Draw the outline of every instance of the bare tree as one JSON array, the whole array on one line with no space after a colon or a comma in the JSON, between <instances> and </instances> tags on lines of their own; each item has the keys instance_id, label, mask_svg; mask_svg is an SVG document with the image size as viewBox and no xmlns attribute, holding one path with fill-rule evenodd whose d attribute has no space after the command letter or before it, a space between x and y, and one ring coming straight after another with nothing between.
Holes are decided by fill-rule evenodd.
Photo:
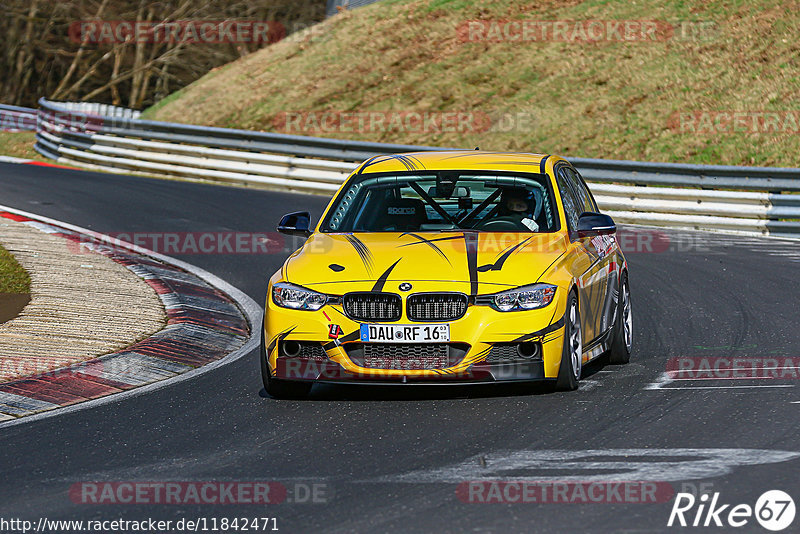
<instances>
[{"instance_id":1,"label":"bare tree","mask_svg":"<svg viewBox=\"0 0 800 534\"><path fill-rule=\"evenodd\" d=\"M269 44L265 42L196 42L166 39L138 40L132 38L104 40L88 39L79 31L81 22L113 22L150 23L164 29L171 23L186 21L269 21L290 30L312 24L324 18L325 0L209 0L202 2L187 0L63 0L46 2L41 0L0 0L0 6L6 16L0 20L0 31L4 37L0 42L0 101L11 104L33 106L41 95L56 100L88 100L112 103L138 108L147 106L194 81L210 70Z\"/></svg>"}]
</instances>

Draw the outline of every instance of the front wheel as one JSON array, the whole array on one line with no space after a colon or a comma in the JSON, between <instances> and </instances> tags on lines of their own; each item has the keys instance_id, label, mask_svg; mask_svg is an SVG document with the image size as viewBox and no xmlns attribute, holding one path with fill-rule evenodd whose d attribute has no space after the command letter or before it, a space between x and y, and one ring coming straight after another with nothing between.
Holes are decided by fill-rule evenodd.
<instances>
[{"instance_id":1,"label":"front wheel","mask_svg":"<svg viewBox=\"0 0 800 534\"><path fill-rule=\"evenodd\" d=\"M569 391L577 389L582 370L582 337L580 317L576 295L571 292L568 298L565 316L564 339L561 362L556 383L556 389L562 391Z\"/></svg>"},{"instance_id":2,"label":"front wheel","mask_svg":"<svg viewBox=\"0 0 800 534\"><path fill-rule=\"evenodd\" d=\"M614 364L625 364L629 362L632 350L632 345L633 327L629 286L627 273L623 273L619 293L617 313L611 345L609 351L609 363Z\"/></svg>"}]
</instances>

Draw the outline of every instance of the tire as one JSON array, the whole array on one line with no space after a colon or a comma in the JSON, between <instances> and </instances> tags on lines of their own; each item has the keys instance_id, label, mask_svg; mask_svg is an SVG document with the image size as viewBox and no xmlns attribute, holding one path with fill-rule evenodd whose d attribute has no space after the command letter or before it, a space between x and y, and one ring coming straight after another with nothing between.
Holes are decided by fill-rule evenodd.
<instances>
[{"instance_id":1,"label":"tire","mask_svg":"<svg viewBox=\"0 0 800 534\"><path fill-rule=\"evenodd\" d=\"M266 345L264 335L264 327L262 322L261 333L260 355L262 378L263 384L266 391L271 397L279 399L301 399L307 397L313 385L311 382L290 381L277 379L271 376L267 363L267 356Z\"/></svg>"},{"instance_id":2,"label":"tire","mask_svg":"<svg viewBox=\"0 0 800 534\"><path fill-rule=\"evenodd\" d=\"M580 323L580 313L576 296L572 291L568 298L564 319L565 323L564 332L564 341L561 362L556 382L556 390L561 391L577 390L582 370L582 335Z\"/></svg>"},{"instance_id":3,"label":"tire","mask_svg":"<svg viewBox=\"0 0 800 534\"><path fill-rule=\"evenodd\" d=\"M632 350L633 328L631 309L630 293L627 273L623 273L619 292L618 305L612 340L608 355L608 359L609 363L619 365L629 363Z\"/></svg>"}]
</instances>

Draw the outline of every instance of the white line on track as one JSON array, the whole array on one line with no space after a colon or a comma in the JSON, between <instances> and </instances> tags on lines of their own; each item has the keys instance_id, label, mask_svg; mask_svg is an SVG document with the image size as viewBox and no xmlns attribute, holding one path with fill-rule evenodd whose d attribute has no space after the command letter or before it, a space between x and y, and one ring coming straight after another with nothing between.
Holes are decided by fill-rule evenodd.
<instances>
[{"instance_id":1,"label":"white line on track","mask_svg":"<svg viewBox=\"0 0 800 534\"><path fill-rule=\"evenodd\" d=\"M597 387L601 385L599 381L588 379L590 380L580 380L580 386L579 391L590 391Z\"/></svg>"},{"instance_id":2,"label":"white line on track","mask_svg":"<svg viewBox=\"0 0 800 534\"><path fill-rule=\"evenodd\" d=\"M200 278L229 296L236 302L250 323L251 335L242 347L223 358L171 378L146 385L123 392L69 406L31 415L0 423L0 429L18 424L30 422L124 400L137 395L150 392L193 378L222 366L232 363L246 355L256 348L260 340L257 334L260 327L262 312L260 305L243 292L217 276L203 269L182 261L127 242L121 242L110 236L74 225L0 204L0 210L19 215L90 236L102 242L123 247L185 270Z\"/></svg>"},{"instance_id":3,"label":"white line on track","mask_svg":"<svg viewBox=\"0 0 800 534\"><path fill-rule=\"evenodd\" d=\"M713 377L697 378L699 377L680 378L672 377L671 380L674 381L705 381L728 380L780 380L780 377L758 377L752 376L750 377Z\"/></svg>"},{"instance_id":4,"label":"white line on track","mask_svg":"<svg viewBox=\"0 0 800 534\"><path fill-rule=\"evenodd\" d=\"M753 367L749 368L743 367L737 367L733 368L733 372L760 371L772 371L779 370L800 369L800 366L783 366L779 367ZM665 372L671 376L685 372L694 372L698 373L711 371L710 367L709 369L681 369Z\"/></svg>"},{"instance_id":5,"label":"white line on track","mask_svg":"<svg viewBox=\"0 0 800 534\"><path fill-rule=\"evenodd\" d=\"M714 389L747 389L770 388L794 388L795 384L764 384L742 385L718 386L677 386L669 387L673 382L680 381L727 380L747 380L758 379L758 377L728 378L673 378L670 372L663 372L655 381L645 385L644 390L649 391L674 390L691 390Z\"/></svg>"},{"instance_id":6,"label":"white line on track","mask_svg":"<svg viewBox=\"0 0 800 534\"><path fill-rule=\"evenodd\" d=\"M493 451L464 459L455 463L432 469L415 470L393 475L379 477L377 481L386 482L430 483L460 483L509 481L518 482L612 482L647 481L670 482L725 476L741 467L778 463L797 460L800 454L794 451L781 451L750 449L678 449L605 449L583 450L505 450Z\"/></svg>"},{"instance_id":7,"label":"white line on track","mask_svg":"<svg viewBox=\"0 0 800 534\"><path fill-rule=\"evenodd\" d=\"M692 390L715 389L747 389L770 388L792 388L796 386L792 385L772 385L763 384L759 385L750 385L728 386L690 386L645 388L649 390Z\"/></svg>"}]
</instances>

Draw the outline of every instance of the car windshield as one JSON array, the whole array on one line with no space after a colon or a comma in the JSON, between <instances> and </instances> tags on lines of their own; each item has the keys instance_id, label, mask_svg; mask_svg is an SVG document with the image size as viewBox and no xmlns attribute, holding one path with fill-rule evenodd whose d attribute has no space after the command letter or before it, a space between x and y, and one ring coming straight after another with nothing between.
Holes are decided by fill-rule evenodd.
<instances>
[{"instance_id":1,"label":"car windshield","mask_svg":"<svg viewBox=\"0 0 800 534\"><path fill-rule=\"evenodd\" d=\"M467 229L481 231L524 232L553 232L558 230L558 219L549 178L542 174L479 174L455 171L442 171L437 173L415 174L366 174L356 178L339 195L320 228L324 232L399 232L444 231Z\"/></svg>"}]
</instances>

